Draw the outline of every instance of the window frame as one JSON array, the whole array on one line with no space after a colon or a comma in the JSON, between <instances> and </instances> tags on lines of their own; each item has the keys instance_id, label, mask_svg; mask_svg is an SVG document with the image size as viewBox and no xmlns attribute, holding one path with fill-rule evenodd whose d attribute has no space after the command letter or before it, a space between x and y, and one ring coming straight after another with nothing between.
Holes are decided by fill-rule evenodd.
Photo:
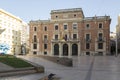
<instances>
[{"instance_id":1,"label":"window frame","mask_svg":"<svg viewBox=\"0 0 120 80\"><path fill-rule=\"evenodd\" d=\"M86 29L90 29L90 23L86 23L86 26L85 24Z\"/></svg>"},{"instance_id":2,"label":"window frame","mask_svg":"<svg viewBox=\"0 0 120 80\"><path fill-rule=\"evenodd\" d=\"M86 49L90 49L90 43L86 43Z\"/></svg>"},{"instance_id":3,"label":"window frame","mask_svg":"<svg viewBox=\"0 0 120 80\"><path fill-rule=\"evenodd\" d=\"M101 29L103 28L103 23L101 22L98 23L98 28Z\"/></svg>"},{"instance_id":4,"label":"window frame","mask_svg":"<svg viewBox=\"0 0 120 80\"><path fill-rule=\"evenodd\" d=\"M37 49L37 44L33 44L33 49Z\"/></svg>"},{"instance_id":5,"label":"window frame","mask_svg":"<svg viewBox=\"0 0 120 80\"><path fill-rule=\"evenodd\" d=\"M98 43L98 49L103 49L103 43Z\"/></svg>"},{"instance_id":6,"label":"window frame","mask_svg":"<svg viewBox=\"0 0 120 80\"><path fill-rule=\"evenodd\" d=\"M72 29L75 30L79 29L78 28L78 24L77 23L73 23L72 25ZM76 26L75 27L75 25L76 25Z\"/></svg>"},{"instance_id":7,"label":"window frame","mask_svg":"<svg viewBox=\"0 0 120 80\"><path fill-rule=\"evenodd\" d=\"M34 32L36 32L37 31L37 27L35 26L34 28Z\"/></svg>"}]
</instances>

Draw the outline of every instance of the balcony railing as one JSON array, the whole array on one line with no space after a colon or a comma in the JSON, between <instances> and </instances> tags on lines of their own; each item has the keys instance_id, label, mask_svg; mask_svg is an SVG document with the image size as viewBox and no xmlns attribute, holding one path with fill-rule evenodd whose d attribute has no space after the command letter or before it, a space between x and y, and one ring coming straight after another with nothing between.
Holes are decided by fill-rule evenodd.
<instances>
[{"instance_id":1,"label":"balcony railing","mask_svg":"<svg viewBox=\"0 0 120 80\"><path fill-rule=\"evenodd\" d=\"M97 41L100 42L104 42L105 40L105 38L97 38Z\"/></svg>"},{"instance_id":2,"label":"balcony railing","mask_svg":"<svg viewBox=\"0 0 120 80\"><path fill-rule=\"evenodd\" d=\"M81 40L77 39L53 39L50 41L55 42L79 42Z\"/></svg>"},{"instance_id":3,"label":"balcony railing","mask_svg":"<svg viewBox=\"0 0 120 80\"><path fill-rule=\"evenodd\" d=\"M86 42L89 43L91 42L91 39L85 39Z\"/></svg>"},{"instance_id":4,"label":"balcony railing","mask_svg":"<svg viewBox=\"0 0 120 80\"><path fill-rule=\"evenodd\" d=\"M48 40L46 39L42 41L44 42L42 43L48 43Z\"/></svg>"}]
</instances>

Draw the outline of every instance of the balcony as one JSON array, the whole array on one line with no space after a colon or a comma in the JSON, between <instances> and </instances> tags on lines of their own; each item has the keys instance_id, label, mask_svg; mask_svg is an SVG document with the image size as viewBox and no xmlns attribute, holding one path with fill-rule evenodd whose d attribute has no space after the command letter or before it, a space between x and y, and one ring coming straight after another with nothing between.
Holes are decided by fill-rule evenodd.
<instances>
[{"instance_id":1,"label":"balcony","mask_svg":"<svg viewBox=\"0 0 120 80\"><path fill-rule=\"evenodd\" d=\"M85 39L86 43L90 43L91 41L91 39Z\"/></svg>"},{"instance_id":2,"label":"balcony","mask_svg":"<svg viewBox=\"0 0 120 80\"><path fill-rule=\"evenodd\" d=\"M48 40L46 39L42 41L44 42L42 43L48 43Z\"/></svg>"},{"instance_id":3,"label":"balcony","mask_svg":"<svg viewBox=\"0 0 120 80\"><path fill-rule=\"evenodd\" d=\"M79 42L81 40L77 39L52 39L51 42L59 43L60 42Z\"/></svg>"},{"instance_id":4,"label":"balcony","mask_svg":"<svg viewBox=\"0 0 120 80\"><path fill-rule=\"evenodd\" d=\"M35 44L39 43L39 39L32 39L32 43L37 43Z\"/></svg>"},{"instance_id":5,"label":"balcony","mask_svg":"<svg viewBox=\"0 0 120 80\"><path fill-rule=\"evenodd\" d=\"M97 42L105 42L105 38L97 38Z\"/></svg>"}]
</instances>

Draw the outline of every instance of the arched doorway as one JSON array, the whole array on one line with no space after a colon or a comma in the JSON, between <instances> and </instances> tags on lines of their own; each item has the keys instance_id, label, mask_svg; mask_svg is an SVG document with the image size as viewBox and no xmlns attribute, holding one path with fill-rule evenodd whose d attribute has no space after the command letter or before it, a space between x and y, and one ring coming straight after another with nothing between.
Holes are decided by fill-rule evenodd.
<instances>
[{"instance_id":1,"label":"arched doorway","mask_svg":"<svg viewBox=\"0 0 120 80\"><path fill-rule=\"evenodd\" d=\"M63 56L68 56L68 46L69 45L65 44L63 46Z\"/></svg>"},{"instance_id":2,"label":"arched doorway","mask_svg":"<svg viewBox=\"0 0 120 80\"><path fill-rule=\"evenodd\" d=\"M60 45L56 44L54 46L54 55L59 55L59 46Z\"/></svg>"},{"instance_id":3,"label":"arched doorway","mask_svg":"<svg viewBox=\"0 0 120 80\"><path fill-rule=\"evenodd\" d=\"M77 44L73 44L72 47L72 55L78 55L78 45Z\"/></svg>"}]
</instances>

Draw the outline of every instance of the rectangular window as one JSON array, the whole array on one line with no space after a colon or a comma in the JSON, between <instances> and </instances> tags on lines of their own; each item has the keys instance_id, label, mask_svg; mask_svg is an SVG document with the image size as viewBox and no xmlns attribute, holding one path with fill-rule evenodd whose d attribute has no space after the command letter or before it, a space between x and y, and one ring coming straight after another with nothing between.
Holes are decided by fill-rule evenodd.
<instances>
[{"instance_id":1,"label":"rectangular window","mask_svg":"<svg viewBox=\"0 0 120 80\"><path fill-rule=\"evenodd\" d=\"M86 24L86 29L89 29L90 28L90 24Z\"/></svg>"},{"instance_id":2,"label":"rectangular window","mask_svg":"<svg viewBox=\"0 0 120 80\"><path fill-rule=\"evenodd\" d=\"M99 28L100 30L103 26L102 23L99 23Z\"/></svg>"},{"instance_id":3,"label":"rectangular window","mask_svg":"<svg viewBox=\"0 0 120 80\"><path fill-rule=\"evenodd\" d=\"M36 52L35 50L33 53L34 55L38 53Z\"/></svg>"},{"instance_id":4,"label":"rectangular window","mask_svg":"<svg viewBox=\"0 0 120 80\"><path fill-rule=\"evenodd\" d=\"M47 35L44 35L44 40L47 40Z\"/></svg>"},{"instance_id":5,"label":"rectangular window","mask_svg":"<svg viewBox=\"0 0 120 80\"><path fill-rule=\"evenodd\" d=\"M86 49L90 49L90 43L86 43Z\"/></svg>"},{"instance_id":6,"label":"rectangular window","mask_svg":"<svg viewBox=\"0 0 120 80\"><path fill-rule=\"evenodd\" d=\"M64 25L64 30L67 30L67 25Z\"/></svg>"},{"instance_id":7,"label":"rectangular window","mask_svg":"<svg viewBox=\"0 0 120 80\"><path fill-rule=\"evenodd\" d=\"M86 52L86 55L90 55L90 52Z\"/></svg>"},{"instance_id":8,"label":"rectangular window","mask_svg":"<svg viewBox=\"0 0 120 80\"><path fill-rule=\"evenodd\" d=\"M58 35L55 35L55 40L58 40Z\"/></svg>"},{"instance_id":9,"label":"rectangular window","mask_svg":"<svg viewBox=\"0 0 120 80\"><path fill-rule=\"evenodd\" d=\"M77 29L77 24L75 22L73 25L73 29Z\"/></svg>"},{"instance_id":10,"label":"rectangular window","mask_svg":"<svg viewBox=\"0 0 120 80\"><path fill-rule=\"evenodd\" d=\"M99 33L98 37L99 35L99 41L102 41L103 35L102 33Z\"/></svg>"},{"instance_id":11,"label":"rectangular window","mask_svg":"<svg viewBox=\"0 0 120 80\"><path fill-rule=\"evenodd\" d=\"M73 39L77 39L77 34L73 34Z\"/></svg>"},{"instance_id":12,"label":"rectangular window","mask_svg":"<svg viewBox=\"0 0 120 80\"><path fill-rule=\"evenodd\" d=\"M34 31L37 31L37 29L38 28L34 27Z\"/></svg>"},{"instance_id":13,"label":"rectangular window","mask_svg":"<svg viewBox=\"0 0 120 80\"><path fill-rule=\"evenodd\" d=\"M47 27L45 25L44 30L45 31L47 31Z\"/></svg>"},{"instance_id":14,"label":"rectangular window","mask_svg":"<svg viewBox=\"0 0 120 80\"><path fill-rule=\"evenodd\" d=\"M35 34L34 37L34 42L37 42L37 38Z\"/></svg>"},{"instance_id":15,"label":"rectangular window","mask_svg":"<svg viewBox=\"0 0 120 80\"><path fill-rule=\"evenodd\" d=\"M98 43L98 49L103 49L103 43Z\"/></svg>"},{"instance_id":16,"label":"rectangular window","mask_svg":"<svg viewBox=\"0 0 120 80\"><path fill-rule=\"evenodd\" d=\"M47 52L45 50L44 55L47 55Z\"/></svg>"},{"instance_id":17,"label":"rectangular window","mask_svg":"<svg viewBox=\"0 0 120 80\"><path fill-rule=\"evenodd\" d=\"M47 44L44 44L44 49L47 49Z\"/></svg>"},{"instance_id":18,"label":"rectangular window","mask_svg":"<svg viewBox=\"0 0 120 80\"><path fill-rule=\"evenodd\" d=\"M37 49L37 44L33 44L33 49Z\"/></svg>"},{"instance_id":19,"label":"rectangular window","mask_svg":"<svg viewBox=\"0 0 120 80\"><path fill-rule=\"evenodd\" d=\"M90 34L86 34L86 41L90 40Z\"/></svg>"}]
</instances>

